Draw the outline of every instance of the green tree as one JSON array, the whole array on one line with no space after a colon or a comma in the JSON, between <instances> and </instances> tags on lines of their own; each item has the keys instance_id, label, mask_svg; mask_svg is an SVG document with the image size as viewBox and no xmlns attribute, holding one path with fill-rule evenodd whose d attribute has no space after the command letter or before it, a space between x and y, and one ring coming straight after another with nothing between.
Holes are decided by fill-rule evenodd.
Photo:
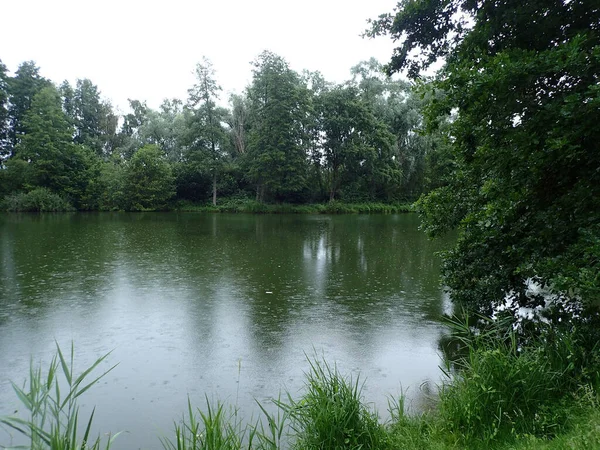
<instances>
[{"instance_id":1,"label":"green tree","mask_svg":"<svg viewBox=\"0 0 600 450\"><path fill-rule=\"evenodd\" d=\"M375 117L368 105L360 98L358 90L352 87L344 86L339 86L320 94L318 103L319 119L319 128L322 139L322 154L327 176L327 182L330 202L335 200L342 183L355 187L361 185L364 190L381 182L382 174L376 173L380 170L385 171L389 166L393 172L394 161L391 154L393 143L393 137L389 132L384 124Z\"/></svg>"},{"instance_id":2,"label":"green tree","mask_svg":"<svg viewBox=\"0 0 600 450\"><path fill-rule=\"evenodd\" d=\"M98 88L88 79L78 79L75 89L65 80L58 89L63 99L63 110L69 118L75 130L74 143L84 145L94 151L97 155L106 158L115 147L118 122L118 117L114 114L111 104L101 100Z\"/></svg>"},{"instance_id":3,"label":"green tree","mask_svg":"<svg viewBox=\"0 0 600 450\"><path fill-rule=\"evenodd\" d=\"M161 105L158 111L147 108L144 119L137 131L136 139L140 145L154 144L161 148L169 161L174 162L182 161L184 157L184 136L187 131L187 117L183 110L181 101L177 99L165 99Z\"/></svg>"},{"instance_id":4,"label":"green tree","mask_svg":"<svg viewBox=\"0 0 600 450\"><path fill-rule=\"evenodd\" d=\"M306 188L307 159L305 148L306 140L302 124L306 117L306 87L302 85L299 75L290 69L286 61L278 55L265 51L254 62L253 79L248 91L250 126L246 159L249 178L256 187L256 199L262 202L267 194L277 199L292 199Z\"/></svg>"},{"instance_id":5,"label":"green tree","mask_svg":"<svg viewBox=\"0 0 600 450\"><path fill-rule=\"evenodd\" d=\"M25 188L45 187L60 195L65 196L73 202L76 207L87 208L89 203L87 196L87 190L90 182L97 174L94 169L95 161L94 155L84 148L72 142L73 130L62 109L60 95L54 86L48 86L39 91L34 97L31 104L22 121L26 134L22 135L16 149L15 158L27 162L27 174Z\"/></svg>"},{"instance_id":6,"label":"green tree","mask_svg":"<svg viewBox=\"0 0 600 450\"><path fill-rule=\"evenodd\" d=\"M420 202L428 230L437 234L458 227L460 234L457 246L446 258L445 277L454 299L487 313L511 294L516 305L533 307L543 303L543 299L528 292L523 280L536 277L548 289L562 296L563 300L580 299L588 306L600 304L600 151L600 32L600 6L593 0L508 2L457 0L405 0L398 5L397 13L384 15L372 23L371 35L387 34L401 42L387 69L391 72L406 69L413 78L439 58L445 58L445 64L432 87L446 94L429 108L432 116L456 110L456 119L450 126L454 172L449 184L433 191Z\"/></svg>"},{"instance_id":7,"label":"green tree","mask_svg":"<svg viewBox=\"0 0 600 450\"><path fill-rule=\"evenodd\" d=\"M160 149L155 145L147 145L137 150L125 167L123 190L126 196L124 200L124 208L128 210L147 210L166 209L169 200L175 195L175 186L171 168Z\"/></svg>"},{"instance_id":8,"label":"green tree","mask_svg":"<svg viewBox=\"0 0 600 450\"><path fill-rule=\"evenodd\" d=\"M307 91L304 119L301 123L303 128L302 135L305 142L304 146L308 162L307 184L309 188L311 201L325 201L330 195L330 185L327 179L329 175L323 156L323 137L321 131L321 124L319 119L320 109L322 105L320 101L322 95L330 90L334 87L333 83L327 82L321 73L304 70L302 73L302 82L306 87Z\"/></svg>"},{"instance_id":9,"label":"green tree","mask_svg":"<svg viewBox=\"0 0 600 450\"><path fill-rule=\"evenodd\" d=\"M31 105L32 101L35 96L42 88L51 86L50 81L42 77L39 73L39 69L32 60L20 64L16 72L14 77L8 79L8 85L10 98L8 112L9 115L8 146L7 152L8 156L12 156L16 146L19 142L23 134L27 132L26 127L23 120Z\"/></svg>"},{"instance_id":10,"label":"green tree","mask_svg":"<svg viewBox=\"0 0 600 450\"><path fill-rule=\"evenodd\" d=\"M241 156L246 153L247 145L247 138L249 122L248 114L248 107L246 98L240 95L233 94L230 98L231 109L229 114L226 119L230 130L231 142L236 155Z\"/></svg>"},{"instance_id":11,"label":"green tree","mask_svg":"<svg viewBox=\"0 0 600 450\"><path fill-rule=\"evenodd\" d=\"M383 67L376 59L372 58L351 68L352 77L351 84L359 90L363 99L370 104L375 116L386 124L389 130L396 137L392 153L398 172L396 177L388 177L389 182L382 186L380 194L382 200L389 200L393 198L415 199L428 190L431 183L431 177L443 178L444 174L439 171L445 167L441 162L444 149L442 132L431 129L429 135L424 134L423 110L431 100L431 95L421 90L420 85L403 80L396 80L385 74Z\"/></svg>"},{"instance_id":12,"label":"green tree","mask_svg":"<svg viewBox=\"0 0 600 450\"><path fill-rule=\"evenodd\" d=\"M188 106L192 112L189 116L187 137L188 151L188 159L197 165L202 170L208 171L212 182L212 204L217 205L217 183L224 170L227 153L225 148L229 140L223 125L228 115L226 110L216 105L221 89L215 78L215 73L211 61L204 57L203 62L197 64L195 70L196 82L189 92ZM237 145L242 145L244 137L240 136ZM242 131L238 128L238 132Z\"/></svg>"},{"instance_id":13,"label":"green tree","mask_svg":"<svg viewBox=\"0 0 600 450\"><path fill-rule=\"evenodd\" d=\"M116 145L115 149L118 154L125 159L129 160L138 149L142 147L145 143L151 144L154 142L144 142L144 135L143 126L148 120L150 114L150 109L145 102L133 99L128 99L131 112L122 116L122 124L117 136Z\"/></svg>"}]
</instances>

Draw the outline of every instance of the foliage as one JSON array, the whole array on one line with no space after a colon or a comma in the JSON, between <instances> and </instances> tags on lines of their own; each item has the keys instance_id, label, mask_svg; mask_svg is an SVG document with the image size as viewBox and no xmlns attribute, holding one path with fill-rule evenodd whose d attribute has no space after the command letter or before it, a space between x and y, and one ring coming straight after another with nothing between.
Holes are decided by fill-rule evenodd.
<instances>
[{"instance_id":1,"label":"foliage","mask_svg":"<svg viewBox=\"0 0 600 450\"><path fill-rule=\"evenodd\" d=\"M37 188L27 193L17 192L7 195L0 204L0 210L4 210L10 212L54 212L73 211L76 209L59 195L52 192L45 188Z\"/></svg>"},{"instance_id":2,"label":"foliage","mask_svg":"<svg viewBox=\"0 0 600 450\"><path fill-rule=\"evenodd\" d=\"M15 430L29 439L28 449L35 450L85 450L89 449L98 450L103 447L100 436L94 440L90 437L90 433L95 409L87 421L84 434L80 437L78 398L115 367L114 366L92 380L88 382L89 375L107 358L108 354L99 358L79 375L74 374L74 349L72 344L70 353L66 359L57 343L57 353L51 361L48 370L47 375L43 375L41 367L35 368L32 361L30 365L29 383L21 388L13 383L13 388L20 401L29 413L29 418L9 417L1 418L0 422ZM117 434L108 439L104 448L109 449ZM66 393L60 389L66 385Z\"/></svg>"},{"instance_id":3,"label":"foliage","mask_svg":"<svg viewBox=\"0 0 600 450\"><path fill-rule=\"evenodd\" d=\"M148 210L165 209L169 200L175 195L175 186L171 168L165 160L159 148L154 145L146 145L137 151L125 167L124 172L123 190L126 194L124 206L126 210Z\"/></svg>"},{"instance_id":4,"label":"foliage","mask_svg":"<svg viewBox=\"0 0 600 450\"><path fill-rule=\"evenodd\" d=\"M399 181L400 172L391 155L393 137L383 124L375 117L367 103L361 100L356 89L340 86L322 93L318 100L318 113L319 129L322 136L323 162L327 175L327 183L329 187L329 200L334 201L342 184L350 182L362 176L368 180L368 184L374 187L382 183L380 178L388 176L391 183Z\"/></svg>"},{"instance_id":5,"label":"foliage","mask_svg":"<svg viewBox=\"0 0 600 450\"><path fill-rule=\"evenodd\" d=\"M459 226L461 233L456 249L447 256L445 270L446 282L452 290L454 299L481 311L490 312L493 305L500 304L507 293L513 293L519 306L534 307L541 299L530 300L525 294L524 279L538 276L549 288L567 293L566 300L580 297L588 305L597 304L600 278L588 275L597 268L600 213L600 184L598 180L600 130L596 125L600 118L598 79L600 75L600 7L591 0L549 3L541 0L522 3L458 0L404 0L395 15L383 15L372 24L371 35L388 34L401 41L387 69L391 72L406 68L413 77L439 57L446 57L446 62L432 88L445 93L430 108L430 114L437 116L442 112L458 111L450 129L454 170L448 185L435 190L421 201L421 209L429 231L437 234Z\"/></svg>"},{"instance_id":6,"label":"foliage","mask_svg":"<svg viewBox=\"0 0 600 450\"><path fill-rule=\"evenodd\" d=\"M27 125L23 123L23 119L28 111L35 96L45 87L50 87L52 83L39 74L39 69L33 61L27 61L20 64L16 72L14 77L8 79L9 104L8 111L9 122L8 135L8 142L5 152L2 156L13 156L15 148L18 145L23 134L27 132Z\"/></svg>"},{"instance_id":7,"label":"foliage","mask_svg":"<svg viewBox=\"0 0 600 450\"><path fill-rule=\"evenodd\" d=\"M288 396L288 403L279 403L280 407L289 415L292 421L292 427L296 434L295 449L329 449L333 450L350 449L384 449L386 442L386 433L378 421L377 415L366 407L361 401L361 389L358 378L354 381L344 377L338 372L337 367L331 367L325 362L309 359L310 370L306 375L306 391L299 401Z\"/></svg>"},{"instance_id":8,"label":"foliage","mask_svg":"<svg viewBox=\"0 0 600 450\"><path fill-rule=\"evenodd\" d=\"M578 399L581 391L590 388L592 393L598 381L597 371L600 366L596 342L590 347L586 342L587 336L574 326L569 332L559 331L548 326L543 328L541 333L525 339L514 330L508 331L504 322L481 318L480 332L475 333L466 320L453 319L449 322L457 337L465 347L466 355L457 361L458 371L450 383L442 387L440 394L439 413L444 429L466 441L481 441L485 443L522 436L552 437L565 431L570 423L570 417L583 407L590 407L586 398Z\"/></svg>"},{"instance_id":9,"label":"foliage","mask_svg":"<svg viewBox=\"0 0 600 450\"><path fill-rule=\"evenodd\" d=\"M178 202L176 209L182 211L205 212L246 213L277 214L385 214L404 213L412 211L412 205L408 204L361 203L345 203L337 201L319 204L301 204L301 205L285 203L275 204L269 204L246 198L232 198L223 200L218 206L196 204L184 201Z\"/></svg>"},{"instance_id":10,"label":"foliage","mask_svg":"<svg viewBox=\"0 0 600 450\"><path fill-rule=\"evenodd\" d=\"M185 133L185 139L187 150L186 161L195 165L196 169L202 167L202 171L210 175L212 182L212 202L215 206L217 202L217 184L225 169L225 164L227 157L226 146L230 142L223 126L228 112L223 108L217 107L218 93L222 88L216 82L214 70L210 61L205 57L202 63L198 63L196 67L196 83L189 91L188 106L191 112L187 117L187 129Z\"/></svg>"},{"instance_id":11,"label":"foliage","mask_svg":"<svg viewBox=\"0 0 600 450\"><path fill-rule=\"evenodd\" d=\"M45 187L66 199L79 210L161 209L168 203L162 199L151 206L128 197L146 195L135 190L146 185L131 182L131 170L135 153L148 144L158 147L175 180L175 200L202 202L212 197L213 207L217 202L217 192L222 199L254 197L258 201L290 204L275 208L282 211L297 205L336 199L349 203L364 203L412 201L429 185L434 185L447 166L437 147L439 139L421 136L423 101L411 84L385 77L377 60L362 62L352 70L353 79L338 86L326 81L319 72L295 73L282 57L267 51L254 60L254 79L243 94L231 96L229 109L219 106L220 88L210 61L204 59L196 68L196 80L185 103L177 99L165 100L156 111L141 100L129 99L130 111L119 117L108 102L102 100L99 88L86 78L78 79L74 86L65 80L58 88L41 76L34 62L23 63L12 78L0 62L0 196ZM246 204L244 210L262 212L274 208ZM171 198L171 183L165 183L165 197ZM331 204L331 212L342 212L343 208ZM226 209L240 209L228 202Z\"/></svg>"},{"instance_id":12,"label":"foliage","mask_svg":"<svg viewBox=\"0 0 600 450\"><path fill-rule=\"evenodd\" d=\"M86 205L86 193L91 179L98 175L94 172L95 156L88 150L72 142L72 129L62 109L58 91L53 87L45 87L36 94L22 121L27 130L17 146L15 159L27 162L27 166L14 166L10 169L23 169L24 187L31 189L37 187L45 187L58 194L66 197L73 202L75 206L85 210Z\"/></svg>"},{"instance_id":13,"label":"foliage","mask_svg":"<svg viewBox=\"0 0 600 450\"><path fill-rule=\"evenodd\" d=\"M248 148L246 162L249 178L256 186L257 200L262 201L267 194L277 198L288 197L305 189L306 175L305 153L301 145L302 139L302 129L301 124L305 115L306 97L307 92L301 84L298 74L290 69L287 62L281 57L265 50L254 63L253 80L248 90L249 110L251 125L248 137Z\"/></svg>"},{"instance_id":14,"label":"foliage","mask_svg":"<svg viewBox=\"0 0 600 450\"><path fill-rule=\"evenodd\" d=\"M213 407L207 397L206 402L207 408L206 412L198 411L199 417L194 411L188 398L188 417L183 418L182 424L175 424L175 443L167 438L160 438L165 450L238 450L242 448L242 438L245 431L239 423L233 420L235 414L227 415L222 402Z\"/></svg>"},{"instance_id":15,"label":"foliage","mask_svg":"<svg viewBox=\"0 0 600 450\"><path fill-rule=\"evenodd\" d=\"M261 404L257 403L269 425L265 427L260 419L256 424L243 424L235 409L228 409L222 402L211 403L206 396L206 406L204 410L198 409L195 412L188 397L188 415L183 417L182 422L174 424L175 439L174 441L166 437L159 438L165 450L242 450L243 448L259 450L276 450L282 447L287 417L281 414L270 414Z\"/></svg>"},{"instance_id":16,"label":"foliage","mask_svg":"<svg viewBox=\"0 0 600 450\"><path fill-rule=\"evenodd\" d=\"M60 86L59 90L63 99L63 108L75 130L73 141L90 149L99 156L106 156L111 153L116 141L118 118L113 112L110 104L101 100L98 88L88 79L78 79L74 90L66 80Z\"/></svg>"},{"instance_id":17,"label":"foliage","mask_svg":"<svg viewBox=\"0 0 600 450\"><path fill-rule=\"evenodd\" d=\"M4 63L0 59L0 159L6 156L10 153L10 149L9 134L10 130L8 121L9 117L9 87L7 69Z\"/></svg>"}]
</instances>

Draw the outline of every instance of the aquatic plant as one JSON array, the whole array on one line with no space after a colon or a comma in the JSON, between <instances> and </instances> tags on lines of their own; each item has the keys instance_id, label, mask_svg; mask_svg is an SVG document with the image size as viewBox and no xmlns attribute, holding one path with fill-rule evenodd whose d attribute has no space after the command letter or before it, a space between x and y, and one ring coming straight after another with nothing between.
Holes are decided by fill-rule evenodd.
<instances>
[{"instance_id":1,"label":"aquatic plant","mask_svg":"<svg viewBox=\"0 0 600 450\"><path fill-rule=\"evenodd\" d=\"M0 422L25 436L30 444L22 448L34 450L98 450L103 447L108 450L119 433L109 437L104 446L99 435L94 439L90 437L95 408L85 423L85 429L81 437L78 398L115 367L113 366L88 382L90 374L109 356L109 353L99 358L79 375L74 375L74 348L72 343L68 360L63 354L57 342L56 346L57 352L51 361L47 373L43 376L41 366L36 366L31 361L28 382L21 387L13 383L13 388L17 396L29 414L29 418L11 417L0 418ZM66 386L66 391L61 390Z\"/></svg>"}]
</instances>

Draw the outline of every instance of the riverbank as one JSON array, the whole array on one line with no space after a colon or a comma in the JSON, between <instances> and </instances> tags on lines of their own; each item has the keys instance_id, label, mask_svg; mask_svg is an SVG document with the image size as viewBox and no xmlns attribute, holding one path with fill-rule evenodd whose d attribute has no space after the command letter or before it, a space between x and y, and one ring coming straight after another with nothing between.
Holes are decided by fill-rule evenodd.
<instances>
[{"instance_id":1,"label":"riverbank","mask_svg":"<svg viewBox=\"0 0 600 450\"><path fill-rule=\"evenodd\" d=\"M269 204L246 199L224 199L215 206L203 204L196 204L185 202L180 202L174 207L176 211L189 212L245 213L264 214L388 214L412 212L414 210L411 203L373 203L369 202L357 203L347 203L335 201L326 203L306 204L291 204L287 203Z\"/></svg>"},{"instance_id":2,"label":"riverbank","mask_svg":"<svg viewBox=\"0 0 600 450\"><path fill-rule=\"evenodd\" d=\"M366 202L356 203L349 203L337 201L322 203L301 204L281 203L264 203L244 198L225 198L219 200L217 205L179 201L159 210L148 208L134 208L133 211L170 211L193 212L228 213L277 214L387 214L411 212L415 209L411 202L397 203ZM13 212L71 212L77 210L66 199L44 188L39 188L28 193L17 193L6 196L0 203L0 211ZM114 209L105 209L100 206L99 211L114 211Z\"/></svg>"},{"instance_id":3,"label":"riverbank","mask_svg":"<svg viewBox=\"0 0 600 450\"><path fill-rule=\"evenodd\" d=\"M504 333L495 326L474 335L467 326L454 322L455 335L462 346L463 357L455 360L453 370L447 369L448 382L441 386L436 409L418 416L407 415L403 398L390 402L391 421L381 424L376 412L362 400L361 380L343 376L336 367L315 357L309 360L310 366L300 398L287 394L277 397L270 406L258 403L263 416L258 420L239 417L236 407L208 401L198 409L190 402L182 420L176 423L171 435L156 437L165 450L194 449L264 449L273 450L288 448L307 450L328 449L396 450L427 449L435 450L466 449L530 450L589 449L600 448L600 402L597 352L589 352L589 335L578 330L566 332L548 328L525 343L513 332ZM73 352L65 358L59 347L48 371L32 368L27 390L15 389L26 410L32 412L29 420L5 418L3 424L27 435L34 449L100 448L102 438L98 437L92 446L82 446L82 442L94 442L89 433L93 416L86 420L79 418L75 400L112 369L96 377L92 373L109 355L103 356L77 378L72 372ZM66 380L69 389L64 391L56 389L60 379ZM79 438L77 423L86 425L84 435ZM104 446L109 447L116 434Z\"/></svg>"}]
</instances>

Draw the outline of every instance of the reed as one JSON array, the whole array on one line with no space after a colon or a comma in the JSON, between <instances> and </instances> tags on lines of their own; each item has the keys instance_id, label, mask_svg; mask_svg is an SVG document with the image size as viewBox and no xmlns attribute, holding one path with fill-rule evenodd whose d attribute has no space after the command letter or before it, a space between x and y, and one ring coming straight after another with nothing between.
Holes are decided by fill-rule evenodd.
<instances>
[{"instance_id":1,"label":"reed","mask_svg":"<svg viewBox=\"0 0 600 450\"><path fill-rule=\"evenodd\" d=\"M12 417L1 418L0 422L25 436L29 442L28 448L32 450L99 450L103 448L108 450L118 433L108 438L104 445L99 434L95 439L90 437L95 408L84 423L85 427L81 436L81 424L77 399L116 366L114 366L89 381L90 375L110 355L107 354L99 358L79 375L74 375L74 349L72 345L67 359L57 342L56 346L57 352L51 361L47 372L44 376L40 365L36 367L31 361L28 381L22 387L12 384L15 393L28 412L28 418Z\"/></svg>"}]
</instances>

